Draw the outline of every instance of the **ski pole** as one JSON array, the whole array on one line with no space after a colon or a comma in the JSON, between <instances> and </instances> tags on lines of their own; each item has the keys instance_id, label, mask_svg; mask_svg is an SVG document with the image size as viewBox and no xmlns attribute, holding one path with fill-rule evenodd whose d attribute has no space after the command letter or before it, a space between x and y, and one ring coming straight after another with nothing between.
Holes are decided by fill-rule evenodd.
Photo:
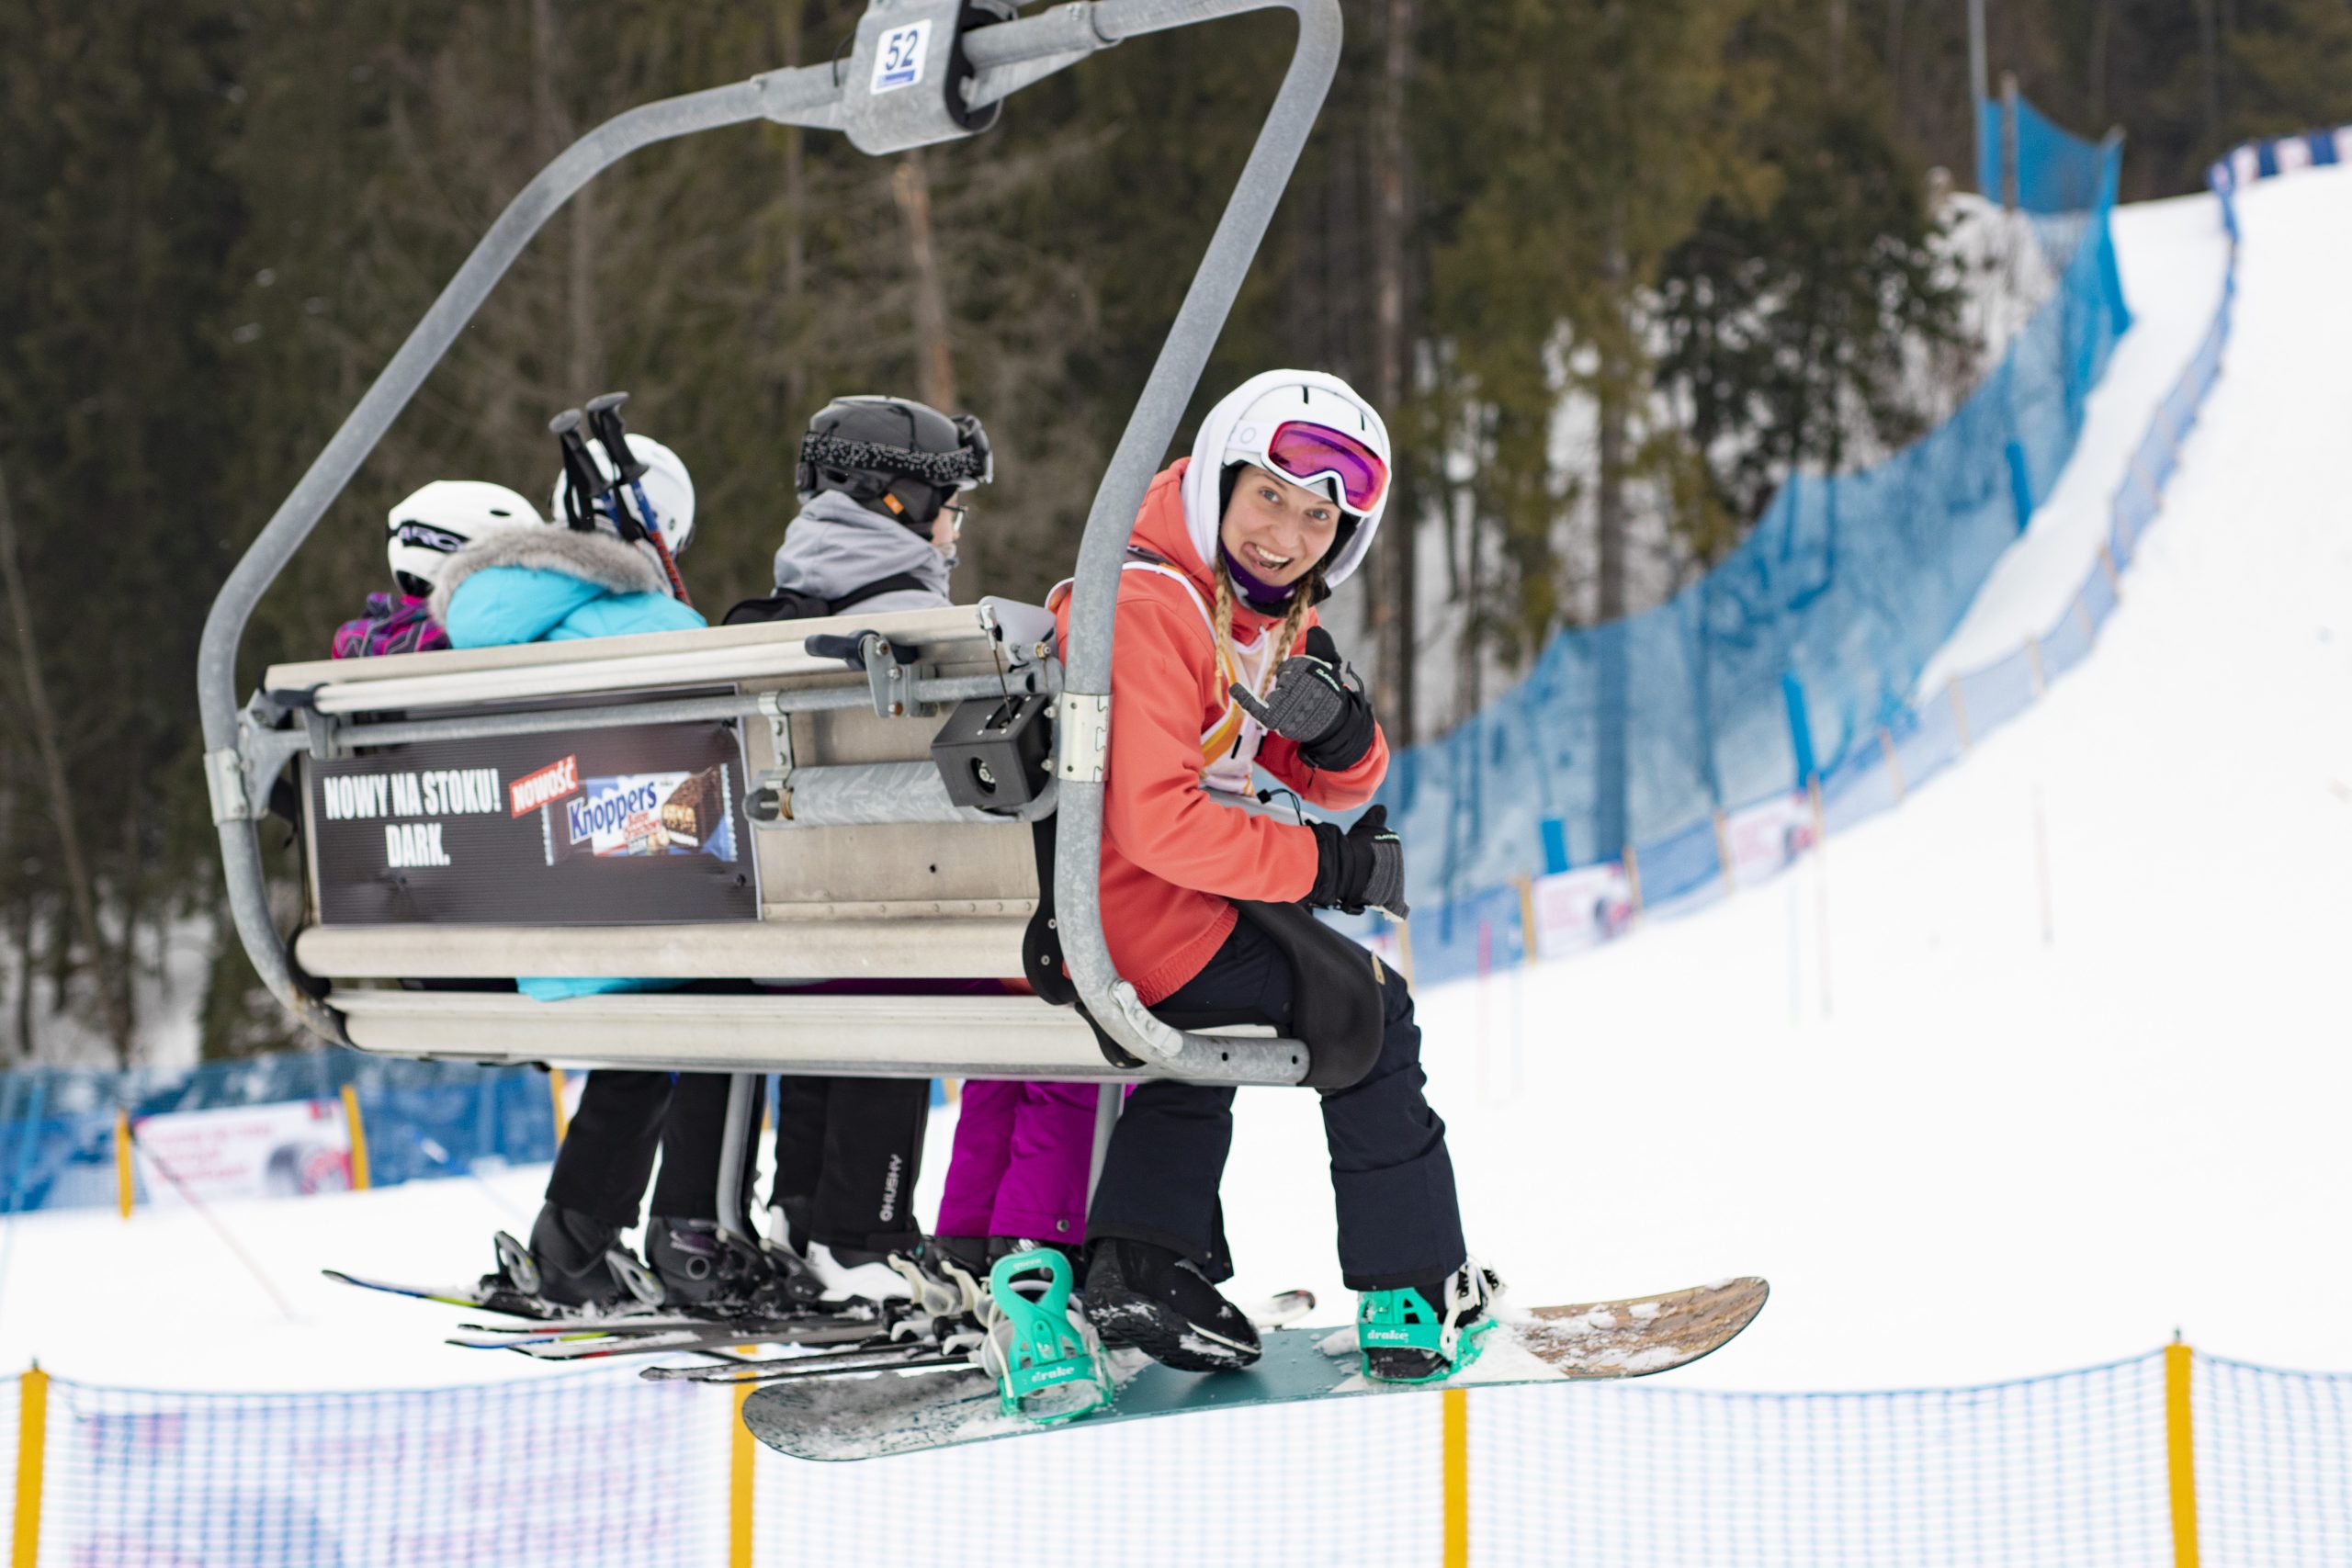
<instances>
[{"instance_id":1,"label":"ski pole","mask_svg":"<svg viewBox=\"0 0 2352 1568\"><path fill-rule=\"evenodd\" d=\"M585 531L593 527L598 503L612 486L597 471L580 430L582 412L574 408L561 412L549 421L548 429L558 439L566 481L564 489L564 516L559 519L573 530ZM623 538L632 536L624 529Z\"/></svg>"},{"instance_id":2,"label":"ski pole","mask_svg":"<svg viewBox=\"0 0 2352 1568\"><path fill-rule=\"evenodd\" d=\"M136 1122L130 1123L130 1144L204 1220L238 1260L244 1266L289 1321L300 1321L297 1314L255 1260L245 1251L227 1227L167 1164L139 1137Z\"/></svg>"},{"instance_id":3,"label":"ski pole","mask_svg":"<svg viewBox=\"0 0 2352 1568\"><path fill-rule=\"evenodd\" d=\"M410 1131L419 1153L446 1172L463 1177L472 1182L495 1206L518 1222L526 1221L527 1217L469 1165L461 1166L438 1141L411 1127Z\"/></svg>"},{"instance_id":4,"label":"ski pole","mask_svg":"<svg viewBox=\"0 0 2352 1568\"><path fill-rule=\"evenodd\" d=\"M636 460L628 448L620 410L630 394L616 390L591 400L583 408L593 432L612 464L618 484L626 484L635 502L640 525L653 547L679 603L691 606L690 599L660 523L640 482L648 466ZM616 511L621 504L616 497Z\"/></svg>"}]
</instances>

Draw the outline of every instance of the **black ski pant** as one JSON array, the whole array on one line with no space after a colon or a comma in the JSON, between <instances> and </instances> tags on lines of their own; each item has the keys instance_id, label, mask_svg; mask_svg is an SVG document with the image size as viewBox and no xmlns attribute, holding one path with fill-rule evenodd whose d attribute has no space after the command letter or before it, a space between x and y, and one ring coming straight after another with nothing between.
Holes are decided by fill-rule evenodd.
<instances>
[{"instance_id":1,"label":"black ski pant","mask_svg":"<svg viewBox=\"0 0 2352 1568\"><path fill-rule=\"evenodd\" d=\"M658 1150L662 1160L650 1212L671 1218L716 1218L719 1142L729 1083L728 1075L600 1069L590 1074L576 1114L559 1150L546 1195L548 1201L622 1228L635 1227ZM746 1213L752 1163L746 1160Z\"/></svg>"},{"instance_id":2,"label":"black ski pant","mask_svg":"<svg viewBox=\"0 0 2352 1568\"><path fill-rule=\"evenodd\" d=\"M662 1148L664 1122L673 1093L673 1074L664 1071L597 1069L588 1075L578 1109L558 1151L546 1195L548 1201L623 1229L634 1227L657 1152Z\"/></svg>"},{"instance_id":3,"label":"black ski pant","mask_svg":"<svg viewBox=\"0 0 2352 1568\"><path fill-rule=\"evenodd\" d=\"M777 1134L777 1201L806 1204L808 1236L831 1247L878 1252L910 1247L922 1238L911 1207L932 1092L928 1080L786 1077ZM658 1150L662 1158L650 1211L663 1217L715 1219L730 1078L725 1074L598 1070L590 1075L578 1110L558 1154L546 1195L548 1201L623 1228L635 1227ZM746 1158L742 1210L751 1214L753 1162ZM757 1126L759 1097L754 1096L745 1134L747 1149Z\"/></svg>"},{"instance_id":4,"label":"black ski pant","mask_svg":"<svg viewBox=\"0 0 2352 1568\"><path fill-rule=\"evenodd\" d=\"M807 1238L833 1249L878 1253L910 1248L922 1238L912 1208L933 1089L928 1079L806 1077L786 1075L780 1079L774 1200L790 1212L806 1212Z\"/></svg>"},{"instance_id":5,"label":"black ski pant","mask_svg":"<svg viewBox=\"0 0 2352 1568\"><path fill-rule=\"evenodd\" d=\"M793 1211L804 1237L840 1250L883 1252L914 1247L922 1234L910 1211L931 1103L929 1081L785 1076L781 1081L774 1201ZM714 1217L729 1081L721 1075L682 1075L669 1110L652 1213L672 1217ZM743 1192L745 1213L752 1212L752 1161L746 1160ZM755 1098L744 1133L747 1149L756 1131L759 1107Z\"/></svg>"},{"instance_id":6,"label":"black ski pant","mask_svg":"<svg viewBox=\"0 0 2352 1568\"><path fill-rule=\"evenodd\" d=\"M1344 1282L1356 1292L1392 1289L1432 1280L1461 1268L1466 1255L1443 1123L1425 1100L1419 1034L1408 986L1395 969L1383 967L1384 1039L1381 1054L1363 1080L1321 1097L1338 1222L1338 1249ZM1216 1281L1231 1277L1218 1192L1231 1141L1234 1087L1157 1080L1139 1085L1126 1100L1088 1217L1088 1237L1124 1236L1170 1247L1192 1258ZM1246 1016L1287 1032L1292 1018L1295 975L1277 949L1245 919L1198 975L1156 1006L1175 1014ZM1280 1194L1252 1193L1252 1202L1279 1202Z\"/></svg>"}]
</instances>

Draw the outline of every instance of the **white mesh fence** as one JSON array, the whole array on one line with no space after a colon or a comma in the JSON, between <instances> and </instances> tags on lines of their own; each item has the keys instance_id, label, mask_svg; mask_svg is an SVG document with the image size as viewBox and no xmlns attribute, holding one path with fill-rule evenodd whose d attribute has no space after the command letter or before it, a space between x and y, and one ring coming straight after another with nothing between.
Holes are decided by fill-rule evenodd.
<instances>
[{"instance_id":1,"label":"white mesh fence","mask_svg":"<svg viewBox=\"0 0 2352 1568\"><path fill-rule=\"evenodd\" d=\"M746 1448L725 1391L640 1382L626 1369L476 1387L350 1393L170 1394L48 1382L45 1441L20 1453L17 1433L34 1384L12 1379L0 1406L0 1472L37 1489L38 1556L17 1518L12 1562L47 1568L401 1568L427 1564L784 1565L1239 1565L1483 1568L1568 1562L1598 1568L2151 1568L2187 1562L2175 1540L2176 1483L2193 1487L2199 1561L2212 1568L2352 1562L2352 1374L2296 1374L2200 1357L2192 1363L2193 1483L2163 1352L2105 1367L1978 1388L1845 1394L1724 1394L1644 1382L1500 1387L1197 1414L855 1463L811 1464Z\"/></svg>"}]
</instances>

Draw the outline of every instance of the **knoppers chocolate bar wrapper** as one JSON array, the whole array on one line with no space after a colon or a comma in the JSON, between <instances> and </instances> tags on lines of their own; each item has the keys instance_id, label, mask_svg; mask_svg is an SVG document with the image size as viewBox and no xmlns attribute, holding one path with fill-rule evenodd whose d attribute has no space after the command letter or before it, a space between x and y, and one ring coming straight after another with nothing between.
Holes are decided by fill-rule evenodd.
<instances>
[{"instance_id":1,"label":"knoppers chocolate bar wrapper","mask_svg":"<svg viewBox=\"0 0 2352 1568\"><path fill-rule=\"evenodd\" d=\"M722 805L731 793L731 769L723 764L692 773L675 772L584 777L578 795L541 807L548 864L552 866L567 856L583 854L598 857L705 853L730 863L738 853L730 823Z\"/></svg>"}]
</instances>

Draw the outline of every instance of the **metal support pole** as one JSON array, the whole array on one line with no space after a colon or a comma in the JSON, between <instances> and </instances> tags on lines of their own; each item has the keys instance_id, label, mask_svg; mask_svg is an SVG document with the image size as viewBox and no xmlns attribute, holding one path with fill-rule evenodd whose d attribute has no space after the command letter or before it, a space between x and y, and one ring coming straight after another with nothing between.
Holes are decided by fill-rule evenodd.
<instances>
[{"instance_id":1,"label":"metal support pole","mask_svg":"<svg viewBox=\"0 0 2352 1568\"><path fill-rule=\"evenodd\" d=\"M1985 34L1984 0L1968 0L1968 37L1970 62L1970 79L1974 140L1972 149L1972 163L1980 195L1996 199L2000 192L1985 186L1986 107L1990 93Z\"/></svg>"},{"instance_id":2,"label":"metal support pole","mask_svg":"<svg viewBox=\"0 0 2352 1568\"><path fill-rule=\"evenodd\" d=\"M2021 159L2018 137L2018 85L2014 73L2005 73L2002 81L2002 200L2006 209L2014 212L2021 207Z\"/></svg>"},{"instance_id":3,"label":"metal support pole","mask_svg":"<svg viewBox=\"0 0 2352 1568\"><path fill-rule=\"evenodd\" d=\"M1177 429L1317 115L1339 62L1342 35L1340 0L1279 0L1298 15L1301 32L1285 78L1095 495L1076 566L1065 678L1061 803L1057 817L1056 903L1070 975L1093 1020L1126 1048L1188 1078L1229 1079L1248 1071L1259 1081L1300 1080L1306 1068L1305 1047L1295 1042L1231 1040L1179 1032L1156 1020L1117 972L1101 929L1099 872L1117 580L1128 537L1148 485ZM1168 26L1266 7L1267 0L1162 0Z\"/></svg>"},{"instance_id":4,"label":"metal support pole","mask_svg":"<svg viewBox=\"0 0 2352 1568\"><path fill-rule=\"evenodd\" d=\"M723 1130L715 1211L721 1232L755 1243L757 1236L747 1225L743 1206L744 1178L752 1149L751 1130L757 1097L764 1080L764 1074L739 1073L730 1075Z\"/></svg>"},{"instance_id":5,"label":"metal support pole","mask_svg":"<svg viewBox=\"0 0 2352 1568\"><path fill-rule=\"evenodd\" d=\"M1104 1082L1099 1086L1086 1193L1089 1211L1105 1165L1111 1141L1123 1107L1126 1086L1119 1082Z\"/></svg>"}]
</instances>

